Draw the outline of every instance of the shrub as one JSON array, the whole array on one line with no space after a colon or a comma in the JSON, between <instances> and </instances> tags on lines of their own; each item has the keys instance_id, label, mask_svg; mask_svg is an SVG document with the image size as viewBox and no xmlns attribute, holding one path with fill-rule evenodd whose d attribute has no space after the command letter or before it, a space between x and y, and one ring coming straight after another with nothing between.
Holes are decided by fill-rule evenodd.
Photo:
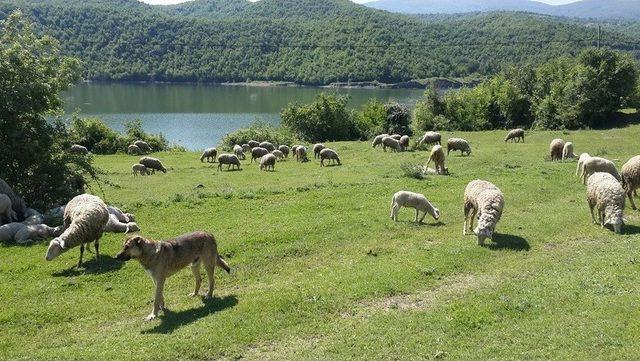
<instances>
[{"instance_id":1,"label":"shrub","mask_svg":"<svg viewBox=\"0 0 640 361\"><path fill-rule=\"evenodd\" d=\"M145 141L149 144L153 151L162 151L169 150L168 140L162 135L150 135L144 131L140 120L128 121L125 124L125 130L124 134L120 134L109 127L100 119L96 118L81 118L74 115L70 123L70 136L72 143L80 144L88 148L92 153L99 154L114 154L119 151L125 152L128 146L137 140L141 140Z\"/></svg>"},{"instance_id":2,"label":"shrub","mask_svg":"<svg viewBox=\"0 0 640 361\"><path fill-rule=\"evenodd\" d=\"M281 127L277 128L270 124L258 120L250 124L247 128L243 128L224 136L222 140L223 146L230 149L236 144L240 145L248 143L249 140L264 141L268 141L278 145L284 144L291 145L295 142L295 138L289 130Z\"/></svg>"},{"instance_id":3,"label":"shrub","mask_svg":"<svg viewBox=\"0 0 640 361\"><path fill-rule=\"evenodd\" d=\"M411 113L407 107L396 102L392 102L385 104L386 120L386 132L390 134L413 135L413 132L410 125L411 123Z\"/></svg>"},{"instance_id":4,"label":"shrub","mask_svg":"<svg viewBox=\"0 0 640 361\"><path fill-rule=\"evenodd\" d=\"M163 151L169 149L169 144L166 138L161 134L150 134L146 133L143 129L141 120L132 120L124 122L125 132L124 136L127 145L132 143L138 140L142 140L148 143L153 151Z\"/></svg>"},{"instance_id":5,"label":"shrub","mask_svg":"<svg viewBox=\"0 0 640 361\"><path fill-rule=\"evenodd\" d=\"M356 127L361 140L368 139L376 135L388 132L387 131L387 112L383 103L377 99L373 99L362 105L356 117Z\"/></svg>"},{"instance_id":6,"label":"shrub","mask_svg":"<svg viewBox=\"0 0 640 361\"><path fill-rule=\"evenodd\" d=\"M425 179L426 177L424 171L424 167L420 164L403 163L400 167L401 169L402 174L406 177L417 179Z\"/></svg>"},{"instance_id":7,"label":"shrub","mask_svg":"<svg viewBox=\"0 0 640 361\"><path fill-rule=\"evenodd\" d=\"M317 95L312 103L308 104L290 104L281 111L282 124L303 139L311 142L322 141L329 141L352 140L360 138L354 114L346 108L349 97L322 93Z\"/></svg>"}]
</instances>

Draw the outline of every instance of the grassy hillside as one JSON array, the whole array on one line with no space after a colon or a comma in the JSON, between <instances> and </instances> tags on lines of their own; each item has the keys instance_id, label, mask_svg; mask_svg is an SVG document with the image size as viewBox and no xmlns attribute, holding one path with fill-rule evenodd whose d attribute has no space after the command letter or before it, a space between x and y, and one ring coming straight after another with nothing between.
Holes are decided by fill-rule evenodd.
<instances>
[{"instance_id":1,"label":"grassy hillside","mask_svg":"<svg viewBox=\"0 0 640 361\"><path fill-rule=\"evenodd\" d=\"M363 141L329 144L341 154L343 166L321 168L316 161L302 164L289 160L278 164L274 173L260 173L256 165L243 162L243 171L218 172L194 153L157 153L170 170L167 174L133 178L129 169L138 157L122 155L95 157L115 185L103 187L105 200L135 213L145 236L163 238L198 229L212 231L233 270L232 275L218 274L214 301L186 297L194 285L190 271L185 269L168 280L164 296L172 312L153 322L142 321L152 308L152 282L137 262L121 263L114 260L124 235L106 235L100 244L104 259L98 266L87 253L87 270L72 270L79 252L76 248L50 263L44 261L45 244L0 247L0 304L0 359L65 360L108 359L349 359L626 359L639 357L640 313L637 300L640 295L640 213L627 209L625 233L620 236L591 223L584 188L574 176L576 162L545 162L549 140L559 136L574 143L577 151L613 158L618 166L638 152L639 125L607 131L530 132L524 144L503 143L504 132L442 134L444 138L454 135L469 139L473 148L472 157L449 156L446 163L453 175L420 180L404 177L399 170L402 163L425 163L427 152L385 153ZM473 238L462 236L462 200L464 185L477 177L495 182L506 195L506 209L497 229L496 242L482 249ZM423 225L412 224L413 212L403 208L398 224L388 219L391 194L402 189L423 192L442 212L440 223L428 218Z\"/></svg>"}]
</instances>

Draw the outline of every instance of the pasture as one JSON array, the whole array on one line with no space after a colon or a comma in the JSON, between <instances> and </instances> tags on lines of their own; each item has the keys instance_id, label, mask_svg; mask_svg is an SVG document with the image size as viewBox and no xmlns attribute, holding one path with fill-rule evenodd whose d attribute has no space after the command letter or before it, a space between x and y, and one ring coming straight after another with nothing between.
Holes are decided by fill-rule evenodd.
<instances>
[{"instance_id":1,"label":"pasture","mask_svg":"<svg viewBox=\"0 0 640 361\"><path fill-rule=\"evenodd\" d=\"M426 163L428 152L385 153L368 142L326 143L340 154L343 165L321 168L317 160L302 164L291 159L277 164L275 172L259 172L257 164L244 161L242 171L218 172L215 165L200 162L196 153L156 153L170 172L147 177L132 177L131 166L139 157L126 155L96 156L96 163L112 184L91 188L94 194L135 214L144 236L160 240L194 230L207 230L217 237L219 250L233 268L230 276L218 269L213 301L188 297L194 280L188 268L166 280L165 297L170 312L149 323L143 320L152 308L153 283L136 261L121 263L113 258L122 246L123 234L106 234L101 241L102 262L97 265L92 254L85 253L86 269L74 269L79 250L75 249L48 263L44 259L46 244L0 246L0 359L41 360L128 359L132 360L279 359L620 359L640 358L640 212L625 208L626 225L621 236L591 223L584 187L574 175L576 162L546 162L549 141L557 137L574 142L576 154L584 152L614 160L619 169L629 158L640 153L640 125L604 131L528 132L525 143L503 143L505 132L443 133L443 140L453 135L470 140L473 152L469 158L451 154L445 162L452 175L415 179L403 176L399 165ZM478 177L495 183L505 194L506 206L493 243L479 248L475 237L462 235L462 200L465 184ZM423 193L443 213L439 223L427 216L423 225L413 224L413 209L401 209L397 224L389 219L391 196L400 189Z\"/></svg>"}]
</instances>

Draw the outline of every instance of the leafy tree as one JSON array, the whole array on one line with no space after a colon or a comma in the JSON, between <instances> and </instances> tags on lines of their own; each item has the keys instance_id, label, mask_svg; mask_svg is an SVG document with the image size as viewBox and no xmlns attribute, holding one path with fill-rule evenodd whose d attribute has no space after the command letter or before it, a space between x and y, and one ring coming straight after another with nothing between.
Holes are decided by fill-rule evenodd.
<instances>
[{"instance_id":1,"label":"leafy tree","mask_svg":"<svg viewBox=\"0 0 640 361\"><path fill-rule=\"evenodd\" d=\"M385 105L386 117L386 129L387 133L392 134L396 134L407 135L411 136L413 132L410 126L411 122L411 112L407 107L396 102L392 102Z\"/></svg>"}]
</instances>

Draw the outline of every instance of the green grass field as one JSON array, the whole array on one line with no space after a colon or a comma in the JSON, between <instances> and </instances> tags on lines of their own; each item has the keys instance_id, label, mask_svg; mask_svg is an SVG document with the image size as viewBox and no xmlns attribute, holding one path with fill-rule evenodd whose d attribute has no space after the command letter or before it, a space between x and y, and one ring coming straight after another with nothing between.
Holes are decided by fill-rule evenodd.
<instances>
[{"instance_id":1,"label":"green grass field","mask_svg":"<svg viewBox=\"0 0 640 361\"><path fill-rule=\"evenodd\" d=\"M400 170L401 163L426 163L428 152L384 153L364 141L328 144L339 152L344 165L321 168L316 160L304 165L291 160L277 164L275 172L259 172L257 165L244 161L242 171L219 172L210 164L200 163L196 153L157 153L171 171L150 177L133 177L129 170L138 157L122 155L96 157L96 161L115 185L92 189L107 201L136 214L143 235L160 240L193 230L208 230L217 237L220 250L233 269L230 276L218 269L214 301L186 297L194 285L189 268L168 279L164 296L171 312L150 323L143 320L152 308L153 283L137 262L119 263L113 258L122 245L124 234L106 234L101 241L102 263L96 264L92 254L85 254L86 269L75 270L79 250L70 251L50 263L43 260L47 244L0 246L0 358L32 360L129 359L133 360L272 359L589 359L609 360L640 359L640 213L627 208L625 234L619 235L591 223L584 187L574 175L576 162L546 162L549 141L557 136L574 143L577 154L584 152L613 159L619 167L631 157L640 153L640 125L606 131L530 132L524 144L503 143L504 132L454 133L472 142L472 157L449 156L446 163L452 174L420 180L405 177ZM494 182L505 193L506 207L493 244L478 247L475 237L462 236L462 198L465 185L476 177ZM413 224L413 210L401 209L398 224L389 219L390 198L398 189L424 193L442 212L441 223L425 217L427 224Z\"/></svg>"}]
</instances>

